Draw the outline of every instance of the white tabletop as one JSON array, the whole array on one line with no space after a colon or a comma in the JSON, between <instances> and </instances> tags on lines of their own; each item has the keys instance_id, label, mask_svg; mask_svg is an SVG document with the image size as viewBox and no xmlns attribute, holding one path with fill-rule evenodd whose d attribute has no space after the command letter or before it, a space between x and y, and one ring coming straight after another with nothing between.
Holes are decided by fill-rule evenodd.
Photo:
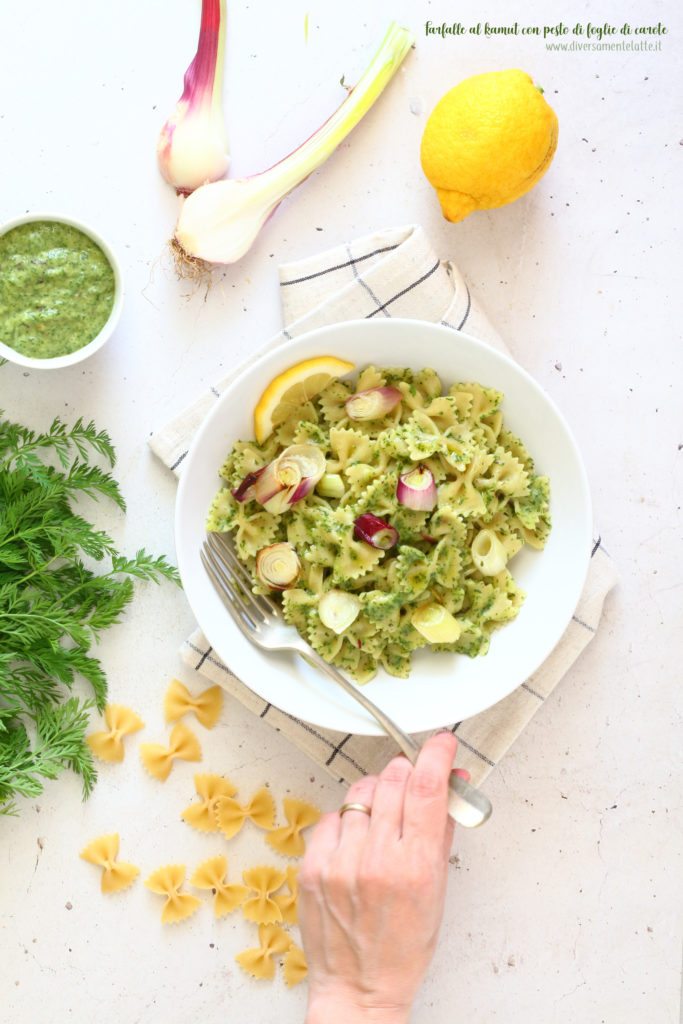
<instances>
[{"instance_id":1,"label":"white tabletop","mask_svg":"<svg viewBox=\"0 0 683 1024\"><path fill-rule=\"evenodd\" d=\"M603 543L619 567L622 584L609 596L598 635L485 785L496 811L483 830L457 832L441 943L415 1010L414 1021L667 1023L677 1021L680 991L680 735L675 707L681 604L680 199L681 17L671 4L626 0L613 24L632 26L631 41L656 40L661 49L549 51L541 35L548 26L587 26L587 6L531 1L513 12L502 0L446 6L418 0L230 4L224 95L235 177L262 170L297 146L334 110L361 72L393 18L413 28L417 46L384 96L333 157L281 206L245 258L218 274L208 294L176 279L166 248L179 203L155 167L156 134L175 102L196 43L199 2L5 4L0 82L1 220L35 210L69 213L96 226L118 252L126 280L126 307L115 338L80 367L50 372L0 367L0 405L10 417L39 429L58 416L93 418L114 437L127 516L101 505L94 514L126 553L144 547L173 556L174 479L147 450L149 435L279 329L278 264L385 227L419 222L442 258L454 259L520 363L538 379L565 414L582 446ZM179 926L162 927L159 900L140 881L163 862L197 863L220 849L179 820L180 811L194 799L193 765L178 765L163 785L143 774L133 737L122 765L103 765L94 795L82 804L78 779L67 773L12 818L0 817L0 1017L16 1024L151 1022L301 1021L306 987L251 980L233 959L255 936L236 915L215 922L208 905ZM447 224L419 166L419 141L428 114L443 92L472 73L519 66L541 84L560 121L560 145L549 172L528 196L504 208ZM99 648L114 701L132 706L147 722L144 739L164 740L163 696L172 677L186 678L176 650L195 623L180 590L142 585L124 622L108 632ZM200 770L226 773L248 794L267 781L277 799L290 793L334 809L342 797L337 784L272 730L229 701L215 730L197 729L205 752ZM141 866L141 879L126 893L105 897L99 893L99 871L77 856L87 841L112 830L121 833L121 857ZM257 830L247 826L226 852L232 880L249 864L272 860ZM427 33L447 16L481 34ZM515 26L518 34L485 36L486 26ZM635 28L660 24L666 35L635 35Z\"/></svg>"}]
</instances>

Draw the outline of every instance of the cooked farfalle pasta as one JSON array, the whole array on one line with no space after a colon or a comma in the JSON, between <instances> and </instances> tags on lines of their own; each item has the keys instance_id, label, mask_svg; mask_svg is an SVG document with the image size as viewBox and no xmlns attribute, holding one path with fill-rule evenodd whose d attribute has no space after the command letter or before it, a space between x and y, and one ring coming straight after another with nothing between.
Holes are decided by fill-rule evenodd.
<instances>
[{"instance_id":1,"label":"cooked farfalle pasta","mask_svg":"<svg viewBox=\"0 0 683 1024\"><path fill-rule=\"evenodd\" d=\"M125 706L116 704L107 704L104 710L104 718L109 731L99 731L86 737L86 741L92 752L99 759L106 762L121 762L124 757L124 751L123 736L133 733L142 729L145 724L136 712Z\"/></svg>"},{"instance_id":2,"label":"cooked farfalle pasta","mask_svg":"<svg viewBox=\"0 0 683 1024\"><path fill-rule=\"evenodd\" d=\"M153 892L166 897L162 910L161 919L163 923L177 923L191 916L198 908L201 902L198 898L191 894L179 891L185 880L185 864L169 864L159 868L150 875L145 881L145 886Z\"/></svg>"},{"instance_id":3,"label":"cooked farfalle pasta","mask_svg":"<svg viewBox=\"0 0 683 1024\"><path fill-rule=\"evenodd\" d=\"M305 842L301 832L306 828L316 823L321 816L321 812L311 804L301 800L290 798L283 798L283 809L289 825L272 830L265 838L269 845L278 852L289 857L302 857L305 851Z\"/></svg>"},{"instance_id":4,"label":"cooked farfalle pasta","mask_svg":"<svg viewBox=\"0 0 683 1024\"><path fill-rule=\"evenodd\" d=\"M259 924L265 924L283 920L282 910L272 896L284 883L287 877L285 872L271 865L251 867L243 871L243 879L249 888L254 891L254 895L247 898L242 904L243 913L245 918Z\"/></svg>"},{"instance_id":5,"label":"cooked farfalle pasta","mask_svg":"<svg viewBox=\"0 0 683 1024\"><path fill-rule=\"evenodd\" d=\"M214 914L217 919L232 912L240 906L250 891L249 887L238 883L227 884L227 864L226 857L221 854L204 861L195 871L190 879L190 884L198 888L214 891Z\"/></svg>"},{"instance_id":6,"label":"cooked farfalle pasta","mask_svg":"<svg viewBox=\"0 0 683 1024\"><path fill-rule=\"evenodd\" d=\"M281 911L283 923L290 924L298 924L298 897L299 893L298 868L293 866L288 866L285 870L286 877L285 881L286 887L286 891L279 891L275 892L272 898Z\"/></svg>"},{"instance_id":7,"label":"cooked farfalle pasta","mask_svg":"<svg viewBox=\"0 0 683 1024\"><path fill-rule=\"evenodd\" d=\"M283 966L283 976L285 983L288 987L292 987L304 980L308 972L305 954L303 950L292 942L284 957Z\"/></svg>"},{"instance_id":8,"label":"cooked farfalle pasta","mask_svg":"<svg viewBox=\"0 0 683 1024\"><path fill-rule=\"evenodd\" d=\"M220 800L224 798L230 798L237 792L237 788L226 778L213 774L195 774L194 779L195 787L198 795L202 798L200 802L191 803L181 814L181 818L193 827L202 832L216 832L220 829L217 817L217 807Z\"/></svg>"},{"instance_id":9,"label":"cooked farfalle pasta","mask_svg":"<svg viewBox=\"0 0 683 1024\"><path fill-rule=\"evenodd\" d=\"M253 977L259 979L270 979L274 977L275 967L273 956L285 953L289 950L292 944L292 939L286 931L275 923L259 925L258 934L260 946L240 953L235 958L242 968Z\"/></svg>"},{"instance_id":10,"label":"cooked farfalle pasta","mask_svg":"<svg viewBox=\"0 0 683 1024\"><path fill-rule=\"evenodd\" d=\"M230 838L238 833L246 820L250 820L260 828L269 829L273 828L275 813L275 805L272 797L266 787L261 787L247 804L243 805L231 797L220 797L216 804L216 819L219 829L226 838Z\"/></svg>"},{"instance_id":11,"label":"cooked farfalle pasta","mask_svg":"<svg viewBox=\"0 0 683 1024\"><path fill-rule=\"evenodd\" d=\"M223 692L220 686L214 686L206 689L196 697L192 696L185 686L178 679L173 679L166 693L164 704L165 717L167 722L176 722L188 712L193 712L200 724L209 730L215 726L221 713Z\"/></svg>"},{"instance_id":12,"label":"cooked farfalle pasta","mask_svg":"<svg viewBox=\"0 0 683 1024\"><path fill-rule=\"evenodd\" d=\"M262 447L253 441L237 441L219 471L225 483L212 502L206 522L207 530L233 533L237 552L252 574L256 593L266 589L255 573L255 557L260 548L284 540L295 547L302 563L301 577L295 587L270 595L282 604L284 616L324 658L364 683L382 666L388 673L405 678L410 672L412 652L431 643L412 623L413 615L424 605L440 602L455 619L460 633L446 643L431 642L433 651L452 651L473 657L487 653L492 632L516 616L525 597L509 572L509 562L524 544L541 550L550 532L549 481L535 472L533 461L522 441L505 428L501 392L474 382L457 382L445 391L437 374L429 367L420 371L369 366L361 372L355 385L337 380L278 427ZM325 474L316 489L278 515L270 513L251 497L239 502L232 493L249 473L258 473L292 443L316 445L326 458ZM350 420L344 403L353 392L387 386L400 390L402 400L378 420ZM346 589L359 598L363 606L355 620L338 634L320 621L319 604L326 592ZM435 506L425 510L399 500L399 478L420 466L432 474L436 488ZM388 550L373 546L357 534L356 519L365 514L377 516L398 532L398 542Z\"/></svg>"},{"instance_id":13,"label":"cooked farfalle pasta","mask_svg":"<svg viewBox=\"0 0 683 1024\"><path fill-rule=\"evenodd\" d=\"M85 860L98 866L102 867L101 888L102 893L110 893L122 890L130 885L139 873L140 869L132 864L116 860L119 850L119 833L111 833L97 838L91 842L80 852L80 856Z\"/></svg>"},{"instance_id":14,"label":"cooked farfalle pasta","mask_svg":"<svg viewBox=\"0 0 683 1024\"><path fill-rule=\"evenodd\" d=\"M161 781L165 781L170 773L174 760L201 761L201 748L197 739L190 729L182 723L177 723L171 732L169 746L165 748L162 744L152 743L140 744L140 756L147 771L153 776Z\"/></svg>"}]
</instances>

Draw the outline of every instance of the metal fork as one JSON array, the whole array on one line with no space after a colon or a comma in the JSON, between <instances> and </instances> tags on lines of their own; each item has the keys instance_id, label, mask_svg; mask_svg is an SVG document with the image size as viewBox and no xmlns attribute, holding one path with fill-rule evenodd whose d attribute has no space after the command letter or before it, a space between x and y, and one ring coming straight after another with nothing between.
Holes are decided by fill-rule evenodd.
<instances>
[{"instance_id":1,"label":"metal fork","mask_svg":"<svg viewBox=\"0 0 683 1024\"><path fill-rule=\"evenodd\" d=\"M252 578L221 534L209 533L200 553L201 560L216 590L241 633L256 646L266 650L293 650L314 666L329 676L371 714L414 765L420 750L419 744L380 709L354 684L329 664L303 639L294 626L285 623L277 606L270 598L252 593ZM487 820L492 810L490 802L484 794L457 775L450 775L449 814L459 824L469 827L478 826Z\"/></svg>"}]
</instances>

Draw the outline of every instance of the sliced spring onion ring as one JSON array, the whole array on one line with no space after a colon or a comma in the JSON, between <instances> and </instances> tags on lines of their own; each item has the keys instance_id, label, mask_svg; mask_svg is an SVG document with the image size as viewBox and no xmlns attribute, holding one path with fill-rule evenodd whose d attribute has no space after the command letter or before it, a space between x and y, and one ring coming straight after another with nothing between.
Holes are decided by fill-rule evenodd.
<instances>
[{"instance_id":1,"label":"sliced spring onion ring","mask_svg":"<svg viewBox=\"0 0 683 1024\"><path fill-rule=\"evenodd\" d=\"M420 464L415 468L403 474L399 478L396 491L396 497L400 504L412 510L421 511L432 511L437 504L437 490L433 474L428 468Z\"/></svg>"},{"instance_id":2,"label":"sliced spring onion ring","mask_svg":"<svg viewBox=\"0 0 683 1024\"><path fill-rule=\"evenodd\" d=\"M402 399L402 394L399 389L391 386L382 386L355 393L348 398L345 403L346 414L351 420L362 421L379 419L384 416L398 405Z\"/></svg>"},{"instance_id":3,"label":"sliced spring onion ring","mask_svg":"<svg viewBox=\"0 0 683 1024\"><path fill-rule=\"evenodd\" d=\"M362 607L362 603L356 595L337 589L333 589L324 593L318 604L318 614L323 625L332 630L338 635L344 632L356 619Z\"/></svg>"},{"instance_id":4,"label":"sliced spring onion ring","mask_svg":"<svg viewBox=\"0 0 683 1024\"><path fill-rule=\"evenodd\" d=\"M505 568L508 560L508 555L502 542L492 529L481 529L476 535L471 545L471 551L474 563L481 573L486 576L495 576Z\"/></svg>"},{"instance_id":5,"label":"sliced spring onion ring","mask_svg":"<svg viewBox=\"0 0 683 1024\"><path fill-rule=\"evenodd\" d=\"M256 555L256 575L262 584L274 590L282 590L290 588L296 585L301 577L302 567L297 553L291 544L284 542L279 542L260 549Z\"/></svg>"},{"instance_id":6,"label":"sliced spring onion ring","mask_svg":"<svg viewBox=\"0 0 683 1024\"><path fill-rule=\"evenodd\" d=\"M326 498L340 499L346 491L346 486L341 475L334 473L325 473L317 485L316 488L317 493Z\"/></svg>"},{"instance_id":7,"label":"sliced spring onion ring","mask_svg":"<svg viewBox=\"0 0 683 1024\"><path fill-rule=\"evenodd\" d=\"M412 615L411 622L415 629L431 644L451 643L457 640L462 630L461 625L445 607L438 602L433 601L419 607Z\"/></svg>"},{"instance_id":8,"label":"sliced spring onion ring","mask_svg":"<svg viewBox=\"0 0 683 1024\"><path fill-rule=\"evenodd\" d=\"M310 493L324 474L326 461L321 449L312 444L291 445L283 451L280 456L265 468L253 485L253 497L272 514L280 514Z\"/></svg>"}]
</instances>

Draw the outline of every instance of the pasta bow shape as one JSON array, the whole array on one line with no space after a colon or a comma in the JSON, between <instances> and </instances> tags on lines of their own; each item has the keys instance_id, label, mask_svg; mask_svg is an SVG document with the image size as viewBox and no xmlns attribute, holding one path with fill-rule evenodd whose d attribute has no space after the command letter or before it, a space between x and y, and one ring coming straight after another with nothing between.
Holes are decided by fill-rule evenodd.
<instances>
[{"instance_id":1,"label":"pasta bow shape","mask_svg":"<svg viewBox=\"0 0 683 1024\"><path fill-rule=\"evenodd\" d=\"M259 948L249 949L237 955L235 959L252 977L262 979L274 977L275 967L272 956L287 952L292 943L291 937L278 924L260 924L258 930Z\"/></svg>"},{"instance_id":2,"label":"pasta bow shape","mask_svg":"<svg viewBox=\"0 0 683 1024\"><path fill-rule=\"evenodd\" d=\"M101 836L89 843L80 853L80 857L103 868L101 880L101 891L108 894L125 888L132 883L139 873L140 869L132 864L117 861L119 846L119 833L114 833Z\"/></svg>"},{"instance_id":3,"label":"pasta bow shape","mask_svg":"<svg viewBox=\"0 0 683 1024\"><path fill-rule=\"evenodd\" d=\"M283 805L284 811L289 825L274 830L266 836L266 840L273 849L280 853L290 857L301 857L305 851L305 842L301 833L303 829L316 823L321 818L321 812L311 804L297 799L283 798Z\"/></svg>"},{"instance_id":4,"label":"pasta bow shape","mask_svg":"<svg viewBox=\"0 0 683 1024\"><path fill-rule=\"evenodd\" d=\"M250 891L248 887L240 884L227 884L227 862L225 856L219 855L204 861L195 871L190 880L190 884L198 888L214 890L214 916L219 918L235 910L243 901Z\"/></svg>"},{"instance_id":5,"label":"pasta bow shape","mask_svg":"<svg viewBox=\"0 0 683 1024\"><path fill-rule=\"evenodd\" d=\"M193 827L203 832L218 832L217 811L217 805L219 800L226 797L232 797L238 789L229 780L214 774L196 774L194 778L195 786L198 795L203 798L201 803L194 803L187 807L181 814L181 818Z\"/></svg>"},{"instance_id":6,"label":"pasta bow shape","mask_svg":"<svg viewBox=\"0 0 683 1024\"><path fill-rule=\"evenodd\" d=\"M250 889L255 890L255 895L245 900L242 906L244 917L249 920L261 924L269 924L283 919L283 914L277 903L271 896L285 881L285 873L272 866L258 866L243 871L243 879Z\"/></svg>"},{"instance_id":7,"label":"pasta bow shape","mask_svg":"<svg viewBox=\"0 0 683 1024\"><path fill-rule=\"evenodd\" d=\"M298 924L298 896L299 892L298 871L297 867L291 866L286 868L286 883L288 891L280 893L276 893L272 898L279 908L282 916L283 923L290 924Z\"/></svg>"},{"instance_id":8,"label":"pasta bow shape","mask_svg":"<svg viewBox=\"0 0 683 1024\"><path fill-rule=\"evenodd\" d=\"M273 827L275 812L275 804L268 790L264 787L257 791L249 803L243 806L236 800L230 797L224 797L218 800L216 807L216 820L220 830L226 838L230 838L239 832L246 819L250 819L253 823L262 828L269 829Z\"/></svg>"},{"instance_id":9,"label":"pasta bow shape","mask_svg":"<svg viewBox=\"0 0 683 1024\"><path fill-rule=\"evenodd\" d=\"M171 864L160 867L145 880L145 886L155 893L166 896L166 900L162 909L161 919L163 923L177 923L192 915L199 907L201 901L196 897L188 893L183 893L179 891L185 879L185 864Z\"/></svg>"},{"instance_id":10,"label":"pasta bow shape","mask_svg":"<svg viewBox=\"0 0 683 1024\"><path fill-rule=\"evenodd\" d=\"M308 972L306 958L303 950L292 942L283 962L283 975L285 983L288 987L292 987L302 981L306 976Z\"/></svg>"},{"instance_id":11,"label":"pasta bow shape","mask_svg":"<svg viewBox=\"0 0 683 1024\"><path fill-rule=\"evenodd\" d=\"M140 753L144 766L151 775L162 781L166 780L171 770L174 759L178 758L187 761L201 761L201 747L196 737L188 727L180 723L173 727L170 738L170 744L168 748L156 743L148 743L140 744Z\"/></svg>"},{"instance_id":12,"label":"pasta bow shape","mask_svg":"<svg viewBox=\"0 0 683 1024\"><path fill-rule=\"evenodd\" d=\"M145 724L137 713L125 706L116 704L107 704L104 710L104 718L109 731L98 731L85 738L92 752L99 759L106 762L119 762L123 760L124 756L123 736L137 731L143 728Z\"/></svg>"},{"instance_id":13,"label":"pasta bow shape","mask_svg":"<svg viewBox=\"0 0 683 1024\"><path fill-rule=\"evenodd\" d=\"M192 696L186 687L178 679L173 679L166 693L164 704L166 722L175 722L188 712L192 711L201 725L208 729L212 728L217 723L222 707L222 690L218 685L205 690L196 697Z\"/></svg>"}]
</instances>

